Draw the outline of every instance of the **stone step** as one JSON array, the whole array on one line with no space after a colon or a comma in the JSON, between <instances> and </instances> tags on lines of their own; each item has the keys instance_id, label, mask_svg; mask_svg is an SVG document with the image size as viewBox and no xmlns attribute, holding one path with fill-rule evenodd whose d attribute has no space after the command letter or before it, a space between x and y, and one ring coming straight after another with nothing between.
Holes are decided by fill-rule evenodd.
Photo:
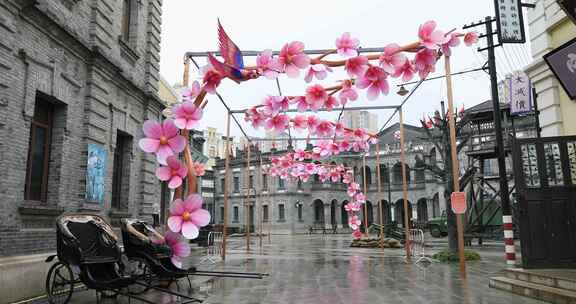
<instances>
[{"instance_id":1,"label":"stone step","mask_svg":"<svg viewBox=\"0 0 576 304\"><path fill-rule=\"evenodd\" d=\"M572 270L530 270L515 268L505 270L506 276L509 278L527 282L556 288L563 289L576 292L576 273Z\"/></svg>"},{"instance_id":2,"label":"stone step","mask_svg":"<svg viewBox=\"0 0 576 304\"><path fill-rule=\"evenodd\" d=\"M520 295L547 302L558 304L576 304L576 292L564 289L546 286L506 277L492 277L489 282L489 287L514 293Z\"/></svg>"}]
</instances>

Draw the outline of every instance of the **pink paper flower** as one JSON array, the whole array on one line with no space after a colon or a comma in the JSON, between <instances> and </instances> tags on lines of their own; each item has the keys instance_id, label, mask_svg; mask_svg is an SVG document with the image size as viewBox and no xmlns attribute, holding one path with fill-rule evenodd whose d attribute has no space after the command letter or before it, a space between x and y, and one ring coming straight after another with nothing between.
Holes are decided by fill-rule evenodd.
<instances>
[{"instance_id":1,"label":"pink paper flower","mask_svg":"<svg viewBox=\"0 0 576 304\"><path fill-rule=\"evenodd\" d=\"M198 81L194 81L191 88L186 88L183 93L182 98L183 96L183 101L192 101L199 95L201 91L201 87Z\"/></svg>"},{"instance_id":2,"label":"pink paper flower","mask_svg":"<svg viewBox=\"0 0 576 304\"><path fill-rule=\"evenodd\" d=\"M383 52L379 58L380 65L386 73L391 74L395 73L397 69L403 66L407 60L406 56L403 53L399 52L400 46L396 44L390 44L385 47Z\"/></svg>"},{"instance_id":3,"label":"pink paper flower","mask_svg":"<svg viewBox=\"0 0 576 304\"><path fill-rule=\"evenodd\" d=\"M278 59L273 57L271 50L264 50L261 54L257 56L256 62L258 71L262 74L267 78L271 80L277 79L279 72L283 69L279 63Z\"/></svg>"},{"instance_id":4,"label":"pink paper flower","mask_svg":"<svg viewBox=\"0 0 576 304\"><path fill-rule=\"evenodd\" d=\"M328 74L328 72L332 72L331 68L323 64L315 64L310 66L308 70L304 79L307 83L311 82L315 76L318 80L322 80L326 78Z\"/></svg>"},{"instance_id":5,"label":"pink paper flower","mask_svg":"<svg viewBox=\"0 0 576 304\"><path fill-rule=\"evenodd\" d=\"M216 88L220 85L222 78L223 78L221 74L214 70L210 68L209 68L205 70L203 77L203 81L204 89L205 89L207 93L214 94L216 93Z\"/></svg>"},{"instance_id":6,"label":"pink paper flower","mask_svg":"<svg viewBox=\"0 0 576 304\"><path fill-rule=\"evenodd\" d=\"M203 163L199 162L193 162L192 167L192 171L193 171L195 176L198 177L200 177L204 175L205 173L205 167Z\"/></svg>"},{"instance_id":7,"label":"pink paper flower","mask_svg":"<svg viewBox=\"0 0 576 304\"><path fill-rule=\"evenodd\" d=\"M380 94L387 95L389 92L389 85L387 79L387 75L385 71L381 68L376 66L370 66L370 67L363 76L359 78L356 84L358 88L363 89L368 89L367 94L368 100L374 100L378 98Z\"/></svg>"},{"instance_id":8,"label":"pink paper flower","mask_svg":"<svg viewBox=\"0 0 576 304\"><path fill-rule=\"evenodd\" d=\"M339 174L341 173L334 169L330 170L330 177L331 181L335 183L340 181L341 175Z\"/></svg>"},{"instance_id":9,"label":"pink paper flower","mask_svg":"<svg viewBox=\"0 0 576 304\"><path fill-rule=\"evenodd\" d=\"M180 153L184 150L186 143L186 139L178 134L178 128L176 127L171 119L167 119L161 124L151 120L144 122L143 127L145 138L140 139L139 144L140 148L145 152L152 153L156 153L157 161L161 164L165 166L167 157Z\"/></svg>"},{"instance_id":10,"label":"pink paper flower","mask_svg":"<svg viewBox=\"0 0 576 304\"><path fill-rule=\"evenodd\" d=\"M352 212L356 212L360 210L361 205L357 203L353 202L350 202L344 206L346 212L347 211L348 213Z\"/></svg>"},{"instance_id":11,"label":"pink paper flower","mask_svg":"<svg viewBox=\"0 0 576 304\"><path fill-rule=\"evenodd\" d=\"M410 81L413 77L415 72L415 70L414 66L410 60L406 60L406 61L403 66L397 69L393 75L393 77L398 77L402 76L402 81L406 82Z\"/></svg>"},{"instance_id":12,"label":"pink paper flower","mask_svg":"<svg viewBox=\"0 0 576 304\"><path fill-rule=\"evenodd\" d=\"M415 57L415 68L419 73L420 78L426 78L429 73L434 71L436 62L437 53L435 50L427 49L423 49L418 52Z\"/></svg>"},{"instance_id":13,"label":"pink paper flower","mask_svg":"<svg viewBox=\"0 0 576 304\"><path fill-rule=\"evenodd\" d=\"M307 128L308 124L308 117L305 115L296 115L293 119L292 121L294 129L299 132Z\"/></svg>"},{"instance_id":14,"label":"pink paper flower","mask_svg":"<svg viewBox=\"0 0 576 304\"><path fill-rule=\"evenodd\" d=\"M343 183L346 184L350 184L352 181L352 174L350 172L346 172L346 173L343 177ZM342 145L341 146L342 148Z\"/></svg>"},{"instance_id":15,"label":"pink paper flower","mask_svg":"<svg viewBox=\"0 0 576 304\"><path fill-rule=\"evenodd\" d=\"M316 116L312 115L310 115L307 120L308 128L309 131L312 132L314 131L320 122L320 121Z\"/></svg>"},{"instance_id":16,"label":"pink paper flower","mask_svg":"<svg viewBox=\"0 0 576 304\"><path fill-rule=\"evenodd\" d=\"M263 106L262 109L263 112L268 115L274 115L278 114L278 112L287 110L289 106L289 102L287 98L282 96L267 96L262 103Z\"/></svg>"},{"instance_id":17,"label":"pink paper flower","mask_svg":"<svg viewBox=\"0 0 576 304\"><path fill-rule=\"evenodd\" d=\"M317 126L314 131L315 134L320 137L329 137L333 135L333 126L331 122L327 120L322 120Z\"/></svg>"},{"instance_id":18,"label":"pink paper flower","mask_svg":"<svg viewBox=\"0 0 576 304\"><path fill-rule=\"evenodd\" d=\"M361 221L359 219L357 215L354 215L349 218L348 224L351 229L355 230L359 229L360 225L361 225Z\"/></svg>"},{"instance_id":19,"label":"pink paper flower","mask_svg":"<svg viewBox=\"0 0 576 304\"><path fill-rule=\"evenodd\" d=\"M343 106L344 105L349 101L353 101L357 100L358 96L358 94L355 89L352 85L352 81L350 80L344 80L342 84L342 88L340 91L339 96L340 102Z\"/></svg>"},{"instance_id":20,"label":"pink paper flower","mask_svg":"<svg viewBox=\"0 0 576 304\"><path fill-rule=\"evenodd\" d=\"M297 108L298 112L305 112L308 108L308 104L305 97L303 96L297 96L290 99L290 102L297 105Z\"/></svg>"},{"instance_id":21,"label":"pink paper flower","mask_svg":"<svg viewBox=\"0 0 576 304\"><path fill-rule=\"evenodd\" d=\"M448 42L444 43L441 48L443 53L448 56L451 56L451 48L454 47L458 46L460 43L459 33L453 33L448 37L450 38Z\"/></svg>"},{"instance_id":22,"label":"pink paper flower","mask_svg":"<svg viewBox=\"0 0 576 304\"><path fill-rule=\"evenodd\" d=\"M352 232L352 236L356 239L360 239L362 238L362 234L360 230L358 229L357 229Z\"/></svg>"},{"instance_id":23,"label":"pink paper flower","mask_svg":"<svg viewBox=\"0 0 576 304\"><path fill-rule=\"evenodd\" d=\"M322 85L317 84L315 85L309 86L306 90L306 101L308 105L312 110L316 111L321 108L324 104L325 100L327 99L328 95L326 91Z\"/></svg>"},{"instance_id":24,"label":"pink paper flower","mask_svg":"<svg viewBox=\"0 0 576 304\"><path fill-rule=\"evenodd\" d=\"M335 125L334 127L334 131L337 136L341 136L343 133L345 127L344 126L342 122L338 121Z\"/></svg>"},{"instance_id":25,"label":"pink paper flower","mask_svg":"<svg viewBox=\"0 0 576 304\"><path fill-rule=\"evenodd\" d=\"M447 42L451 38L445 37L444 32L439 30L435 30L436 26L436 21L429 21L420 26L418 35L423 46L428 49L435 50L439 48L443 44Z\"/></svg>"},{"instance_id":26,"label":"pink paper flower","mask_svg":"<svg viewBox=\"0 0 576 304\"><path fill-rule=\"evenodd\" d=\"M170 205L170 216L167 222L169 229L174 232L179 233L181 232L184 237L188 239L195 239L199 233L199 228L207 225L210 221L210 213L206 210L202 209L202 199L200 195L196 194L190 194L183 202L181 199L177 199Z\"/></svg>"},{"instance_id":27,"label":"pink paper flower","mask_svg":"<svg viewBox=\"0 0 576 304\"><path fill-rule=\"evenodd\" d=\"M332 95L328 95L327 99L325 101L324 106L326 110L331 111L336 107L340 106L339 105L339 103L337 99L333 96Z\"/></svg>"},{"instance_id":28,"label":"pink paper flower","mask_svg":"<svg viewBox=\"0 0 576 304\"><path fill-rule=\"evenodd\" d=\"M283 71L285 71L288 77L293 78L297 78L299 75L299 70L304 69L308 67L310 63L310 59L304 52L304 44L298 41L294 41L283 46L280 52L278 60L279 64Z\"/></svg>"},{"instance_id":29,"label":"pink paper flower","mask_svg":"<svg viewBox=\"0 0 576 304\"><path fill-rule=\"evenodd\" d=\"M362 204L366 202L366 197L363 193L359 192L354 196L354 200L358 203Z\"/></svg>"},{"instance_id":30,"label":"pink paper flower","mask_svg":"<svg viewBox=\"0 0 576 304\"><path fill-rule=\"evenodd\" d=\"M346 32L344 33L343 33L341 37L336 39L335 43L336 45L338 54L344 57L350 57L357 56L358 53L357 50L359 46L359 40L355 38L351 37L350 33Z\"/></svg>"},{"instance_id":31,"label":"pink paper flower","mask_svg":"<svg viewBox=\"0 0 576 304\"><path fill-rule=\"evenodd\" d=\"M197 126L202 117L203 113L202 109L194 105L193 101L187 101L176 105L172 108L172 112L174 117L174 124L180 129L185 129L190 130Z\"/></svg>"},{"instance_id":32,"label":"pink paper flower","mask_svg":"<svg viewBox=\"0 0 576 304\"><path fill-rule=\"evenodd\" d=\"M369 61L367 57L361 55L359 56L353 57L346 60L345 65L345 70L347 71L348 75L353 76L361 77L365 72L368 68L368 63Z\"/></svg>"},{"instance_id":33,"label":"pink paper flower","mask_svg":"<svg viewBox=\"0 0 576 304\"><path fill-rule=\"evenodd\" d=\"M159 180L164 181L168 181L168 187L171 189L175 189L179 187L182 183L183 179L187 176L187 168L179 161L177 157L173 156L169 156L167 159L167 166L160 166L156 171L156 175Z\"/></svg>"},{"instance_id":34,"label":"pink paper flower","mask_svg":"<svg viewBox=\"0 0 576 304\"><path fill-rule=\"evenodd\" d=\"M477 43L479 37L477 32L469 32L465 34L464 38L464 42L466 46L471 46Z\"/></svg>"},{"instance_id":35,"label":"pink paper flower","mask_svg":"<svg viewBox=\"0 0 576 304\"><path fill-rule=\"evenodd\" d=\"M253 127L257 129L265 124L265 118L256 108L252 108L246 112L245 120L251 122Z\"/></svg>"},{"instance_id":36,"label":"pink paper flower","mask_svg":"<svg viewBox=\"0 0 576 304\"><path fill-rule=\"evenodd\" d=\"M171 249L172 254L171 258L171 262L177 267L182 268L182 262L183 258L188 257L191 251L189 243L181 238L180 234L168 231L164 237L166 245Z\"/></svg>"},{"instance_id":37,"label":"pink paper flower","mask_svg":"<svg viewBox=\"0 0 576 304\"><path fill-rule=\"evenodd\" d=\"M347 192L348 196L353 197L354 197L355 194L360 191L360 186L359 184L355 182L351 182L348 187Z\"/></svg>"},{"instance_id":38,"label":"pink paper flower","mask_svg":"<svg viewBox=\"0 0 576 304\"><path fill-rule=\"evenodd\" d=\"M351 145L349 141L347 140L342 140L339 144L339 150L342 151L349 151L351 149Z\"/></svg>"},{"instance_id":39,"label":"pink paper flower","mask_svg":"<svg viewBox=\"0 0 576 304\"><path fill-rule=\"evenodd\" d=\"M289 119L287 115L283 114L278 114L266 120L265 125L266 128L270 130L274 130L277 134L279 134L286 130L289 124Z\"/></svg>"}]
</instances>

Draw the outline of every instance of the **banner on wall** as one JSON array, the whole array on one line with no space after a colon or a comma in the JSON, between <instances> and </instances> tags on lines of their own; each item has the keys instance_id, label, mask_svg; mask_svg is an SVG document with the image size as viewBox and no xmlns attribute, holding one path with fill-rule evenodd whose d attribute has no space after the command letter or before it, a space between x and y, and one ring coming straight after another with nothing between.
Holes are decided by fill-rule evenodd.
<instances>
[{"instance_id":1,"label":"banner on wall","mask_svg":"<svg viewBox=\"0 0 576 304\"><path fill-rule=\"evenodd\" d=\"M88 151L86 181L86 199L88 202L103 203L104 199L105 188L106 160L107 156L105 148L99 144L90 143L88 146Z\"/></svg>"},{"instance_id":2,"label":"banner on wall","mask_svg":"<svg viewBox=\"0 0 576 304\"><path fill-rule=\"evenodd\" d=\"M510 104L510 115L520 115L533 112L532 85L528 76L523 72L517 72L509 76L504 80L500 81L498 85L499 98L501 103Z\"/></svg>"},{"instance_id":3,"label":"banner on wall","mask_svg":"<svg viewBox=\"0 0 576 304\"><path fill-rule=\"evenodd\" d=\"M575 38L554 50L544 56L544 59L568 95L572 100L576 99L576 38Z\"/></svg>"}]
</instances>

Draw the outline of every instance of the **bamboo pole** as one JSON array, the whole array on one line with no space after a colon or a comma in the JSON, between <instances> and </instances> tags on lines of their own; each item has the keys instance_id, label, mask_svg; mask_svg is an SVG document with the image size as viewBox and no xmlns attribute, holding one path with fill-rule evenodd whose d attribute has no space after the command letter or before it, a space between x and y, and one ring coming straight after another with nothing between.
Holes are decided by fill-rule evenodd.
<instances>
[{"instance_id":1,"label":"bamboo pole","mask_svg":"<svg viewBox=\"0 0 576 304\"><path fill-rule=\"evenodd\" d=\"M188 87L189 83L189 75L190 63L190 59L186 56L184 59L184 66L183 79L183 83L182 83L184 87Z\"/></svg>"},{"instance_id":2,"label":"bamboo pole","mask_svg":"<svg viewBox=\"0 0 576 304\"><path fill-rule=\"evenodd\" d=\"M460 192L459 171L459 166L457 154L456 132L455 127L455 119L453 103L453 91L451 73L450 56L445 55L445 67L447 91L448 106L450 135L451 151L452 168L453 192ZM465 277L466 271L464 252L463 222L463 214L455 214L457 221L458 250L459 252L459 266L461 274Z\"/></svg>"},{"instance_id":3,"label":"bamboo pole","mask_svg":"<svg viewBox=\"0 0 576 304\"><path fill-rule=\"evenodd\" d=\"M263 196L262 194L264 190L264 178L262 172L263 165L262 154L261 156L262 151L260 149L260 172L261 186L261 190L259 194L259 214L258 218L259 228L258 227L259 235L259 247L262 248L262 242L263 222Z\"/></svg>"},{"instance_id":4,"label":"bamboo pole","mask_svg":"<svg viewBox=\"0 0 576 304\"><path fill-rule=\"evenodd\" d=\"M376 158L377 190L378 192L377 197L378 201L379 219L380 229L379 233L380 245L381 249L384 249L384 242L383 223L383 219L382 196L381 182L380 159L380 148L379 141L377 141L376 144Z\"/></svg>"},{"instance_id":5,"label":"bamboo pole","mask_svg":"<svg viewBox=\"0 0 576 304\"><path fill-rule=\"evenodd\" d=\"M408 204L408 190L406 168L405 144L404 140L404 136L403 111L401 107L399 111L400 127L400 139L401 161L401 167L402 177L403 185L402 183L403 195L404 221L405 229L405 242L406 258L409 262L411 258L410 241L410 220Z\"/></svg>"},{"instance_id":6,"label":"bamboo pole","mask_svg":"<svg viewBox=\"0 0 576 304\"><path fill-rule=\"evenodd\" d=\"M363 163L362 161L363 166L362 171L363 169L363 186L365 198L364 207L364 219L365 235L368 239L369 235L368 228L368 221L367 202L368 204L367 195L368 195L367 190L366 168L366 156L364 153L363 158Z\"/></svg>"},{"instance_id":7,"label":"bamboo pole","mask_svg":"<svg viewBox=\"0 0 576 304\"><path fill-rule=\"evenodd\" d=\"M247 217L246 228L246 251L249 252L250 250L250 235L251 205L250 196L251 192L251 188L252 186L249 181L250 179L250 159L251 155L250 154L251 151L250 146L250 142L247 146L246 170L245 176L248 178L247 179L245 183L248 185L247 189L247 193L245 196L246 208L247 214L246 219Z\"/></svg>"},{"instance_id":8,"label":"bamboo pole","mask_svg":"<svg viewBox=\"0 0 576 304\"><path fill-rule=\"evenodd\" d=\"M226 127L226 148L225 169L224 206L224 213L223 230L222 255L222 261L226 259L227 234L228 214L229 193L230 179L230 146L230 120L232 114L228 113Z\"/></svg>"}]
</instances>

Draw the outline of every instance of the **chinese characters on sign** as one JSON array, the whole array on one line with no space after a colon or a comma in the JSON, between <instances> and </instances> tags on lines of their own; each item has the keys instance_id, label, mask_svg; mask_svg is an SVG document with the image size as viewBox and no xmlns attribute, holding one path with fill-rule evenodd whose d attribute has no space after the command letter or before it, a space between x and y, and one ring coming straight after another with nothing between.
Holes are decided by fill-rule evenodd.
<instances>
[{"instance_id":1,"label":"chinese characters on sign","mask_svg":"<svg viewBox=\"0 0 576 304\"><path fill-rule=\"evenodd\" d=\"M501 43L525 43L525 37L521 1L519 0L495 0L496 18L497 22L498 36Z\"/></svg>"},{"instance_id":2,"label":"chinese characters on sign","mask_svg":"<svg viewBox=\"0 0 576 304\"><path fill-rule=\"evenodd\" d=\"M511 115L515 115L528 113L532 111L532 93L531 84L530 80L526 74L522 73L515 73L510 80L510 111Z\"/></svg>"}]
</instances>

